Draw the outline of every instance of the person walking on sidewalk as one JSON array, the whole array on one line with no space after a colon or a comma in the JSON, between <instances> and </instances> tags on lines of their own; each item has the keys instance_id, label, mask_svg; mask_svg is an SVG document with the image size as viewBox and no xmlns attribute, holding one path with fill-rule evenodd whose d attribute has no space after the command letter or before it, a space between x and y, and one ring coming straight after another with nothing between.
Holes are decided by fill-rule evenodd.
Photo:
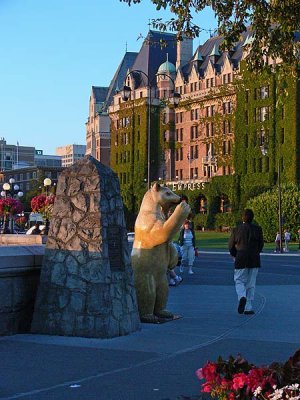
<instances>
[{"instance_id":1,"label":"person walking on sidewalk","mask_svg":"<svg viewBox=\"0 0 300 400\"><path fill-rule=\"evenodd\" d=\"M233 230L228 243L229 252L235 261L234 279L236 291L238 298L238 314L254 314L252 307L252 303L254 299L256 281L258 270L261 266L260 255L264 244L262 231L261 227L252 223L254 216L252 209L245 209L242 216L243 224L239 225L235 228Z\"/></svg>"},{"instance_id":2,"label":"person walking on sidewalk","mask_svg":"<svg viewBox=\"0 0 300 400\"><path fill-rule=\"evenodd\" d=\"M178 241L181 247L183 255L182 256L182 264L180 267L180 272L183 272L183 267L187 265L189 269L188 270L189 275L194 273L192 269L195 257L195 234L193 229L192 228L189 220L186 220L183 226L180 231L179 239Z\"/></svg>"},{"instance_id":3,"label":"person walking on sidewalk","mask_svg":"<svg viewBox=\"0 0 300 400\"><path fill-rule=\"evenodd\" d=\"M275 251L273 252L277 253L279 252L280 254L281 248L280 244L281 240L281 236L279 232L276 233L275 242Z\"/></svg>"},{"instance_id":4,"label":"person walking on sidewalk","mask_svg":"<svg viewBox=\"0 0 300 400\"><path fill-rule=\"evenodd\" d=\"M287 229L285 229L284 232L285 248L285 252L289 252L289 244L291 237L291 236Z\"/></svg>"}]
</instances>

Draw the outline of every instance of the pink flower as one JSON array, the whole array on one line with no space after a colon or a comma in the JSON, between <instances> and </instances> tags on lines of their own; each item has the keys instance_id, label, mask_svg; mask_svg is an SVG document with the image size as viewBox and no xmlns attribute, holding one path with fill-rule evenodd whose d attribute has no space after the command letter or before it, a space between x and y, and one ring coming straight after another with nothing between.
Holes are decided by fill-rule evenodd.
<instances>
[{"instance_id":1,"label":"pink flower","mask_svg":"<svg viewBox=\"0 0 300 400\"><path fill-rule=\"evenodd\" d=\"M205 379L209 381L214 379L219 375L216 373L217 367L216 363L208 362L207 363L202 369L202 374Z\"/></svg>"},{"instance_id":2,"label":"pink flower","mask_svg":"<svg viewBox=\"0 0 300 400\"><path fill-rule=\"evenodd\" d=\"M202 389L201 391L206 393L210 393L212 389L211 385L209 384L211 383L205 383L202 385Z\"/></svg>"},{"instance_id":3,"label":"pink flower","mask_svg":"<svg viewBox=\"0 0 300 400\"><path fill-rule=\"evenodd\" d=\"M197 370L196 371L195 373L197 377L199 380L205 379L204 378L202 371L202 368L201 368Z\"/></svg>"},{"instance_id":4,"label":"pink flower","mask_svg":"<svg viewBox=\"0 0 300 400\"><path fill-rule=\"evenodd\" d=\"M247 375L244 373L238 373L234 375L233 380L233 384L232 386L234 390L237 390L244 387L247 383Z\"/></svg>"}]
</instances>

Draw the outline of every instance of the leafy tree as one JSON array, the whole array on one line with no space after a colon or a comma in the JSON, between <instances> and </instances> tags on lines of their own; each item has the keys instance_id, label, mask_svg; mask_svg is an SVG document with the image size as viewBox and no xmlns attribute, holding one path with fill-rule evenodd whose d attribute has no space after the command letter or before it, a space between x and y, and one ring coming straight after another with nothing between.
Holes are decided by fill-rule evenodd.
<instances>
[{"instance_id":1,"label":"leafy tree","mask_svg":"<svg viewBox=\"0 0 300 400\"><path fill-rule=\"evenodd\" d=\"M276 233L278 230L278 222L279 218L278 211L278 190L276 188L263 193L247 202L247 207L252 209L255 215L255 221L263 228L264 237L266 241L274 241ZM290 184L282 187L281 203L282 207L282 225L283 229L287 229L291 232L293 240L294 238L295 240L298 229L300 229L300 187L294 184Z\"/></svg>"},{"instance_id":2,"label":"leafy tree","mask_svg":"<svg viewBox=\"0 0 300 400\"><path fill-rule=\"evenodd\" d=\"M288 64L294 64L297 60L299 48L299 41L295 42L296 33L300 27L300 0L151 0L157 10L169 8L174 17L167 21L162 21L162 19L156 19L152 21L153 27L162 30L169 30L177 32L177 38L180 39L185 35L189 37L197 37L202 29L197 19L199 19L198 15L206 7L211 7L215 14L218 24L218 34L224 35L223 49L231 49L235 43L239 40L241 33L245 31L247 25L251 25L252 29L255 33L248 58L249 66L255 69L261 68L263 64L263 55L269 56L274 58L278 57ZM140 3L142 0L119 0L130 5L136 3Z\"/></svg>"}]
</instances>

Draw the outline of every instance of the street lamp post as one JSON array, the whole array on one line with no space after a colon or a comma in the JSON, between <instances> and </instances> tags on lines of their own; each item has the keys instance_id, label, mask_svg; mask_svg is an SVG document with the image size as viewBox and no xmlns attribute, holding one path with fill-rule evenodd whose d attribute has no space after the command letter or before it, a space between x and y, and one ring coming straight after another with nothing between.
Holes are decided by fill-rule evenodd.
<instances>
[{"instance_id":1,"label":"street lamp post","mask_svg":"<svg viewBox=\"0 0 300 400\"><path fill-rule=\"evenodd\" d=\"M127 79L131 74L136 73L143 75L146 79L146 86L148 93L148 116L147 137L147 189L150 190L151 180L151 109L152 95L151 90L156 88L150 81L149 77L144 71L138 70L131 70L126 76L124 80L126 82ZM160 76L165 76L172 81L174 88L173 92L173 96L170 96L169 101L176 107L180 100L180 94L175 92L175 83L173 79L169 75L165 73L157 73L155 77ZM130 86L124 85L122 92L122 99L127 102L131 96L131 91L132 91Z\"/></svg>"},{"instance_id":2,"label":"street lamp post","mask_svg":"<svg viewBox=\"0 0 300 400\"><path fill-rule=\"evenodd\" d=\"M51 187L52 181L50 178L45 178L43 182L45 189L46 193L46 197L48 197L49 188ZM47 235L48 235L50 224L49 218L47 217L46 216L46 221L44 234Z\"/></svg>"},{"instance_id":3,"label":"street lamp post","mask_svg":"<svg viewBox=\"0 0 300 400\"><path fill-rule=\"evenodd\" d=\"M8 197L15 198L20 198L23 196L23 192L20 189L19 185L15 184L15 180L14 178L10 178L8 184L7 182L3 184L3 189L1 192L1 197L8 198ZM3 233L14 233L14 222L12 216L10 219L10 230L9 227L9 219L5 214L4 219Z\"/></svg>"}]
</instances>

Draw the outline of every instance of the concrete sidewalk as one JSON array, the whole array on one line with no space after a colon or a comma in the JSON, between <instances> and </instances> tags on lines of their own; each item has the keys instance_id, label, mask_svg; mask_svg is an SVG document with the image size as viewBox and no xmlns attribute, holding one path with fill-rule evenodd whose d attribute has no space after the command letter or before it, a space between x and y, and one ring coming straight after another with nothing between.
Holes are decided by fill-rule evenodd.
<instances>
[{"instance_id":1,"label":"concrete sidewalk","mask_svg":"<svg viewBox=\"0 0 300 400\"><path fill-rule=\"evenodd\" d=\"M107 400L174 400L183 396L194 396L199 394L200 384L195 375L195 370L200 367L209 359L214 360L220 355L226 357L230 354L240 353L251 362L258 364L266 364L273 361L284 361L300 347L299 320L300 311L299 292L299 285L262 285L258 287L255 305L256 314L252 316L239 315L236 311L236 297L232 286L191 284L193 277L186 277L181 285L170 289L169 309L174 312L183 315L182 319L160 325L143 324L141 331L128 336L106 340L36 335L19 335L0 338L1 365L0 370L0 400L18 399L47 400L84 400L88 399ZM200 270L196 269L195 276Z\"/></svg>"}]
</instances>

